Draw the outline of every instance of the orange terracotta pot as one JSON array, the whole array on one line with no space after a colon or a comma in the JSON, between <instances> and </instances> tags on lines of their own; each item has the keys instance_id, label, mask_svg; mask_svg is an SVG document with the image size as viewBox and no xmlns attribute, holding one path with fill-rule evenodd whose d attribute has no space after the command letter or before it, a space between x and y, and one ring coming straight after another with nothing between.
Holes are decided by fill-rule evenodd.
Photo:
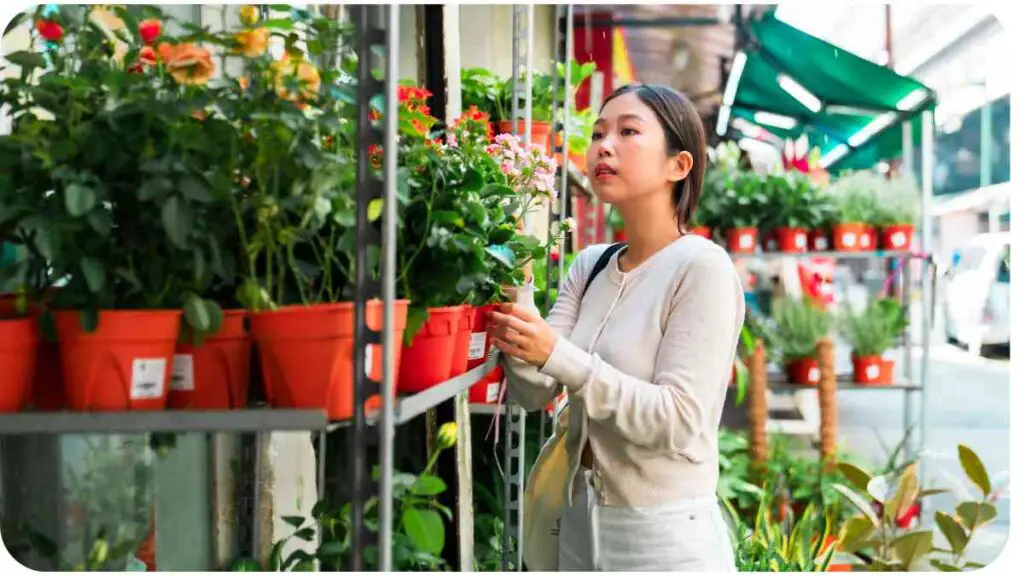
<instances>
[{"instance_id":1,"label":"orange terracotta pot","mask_svg":"<svg viewBox=\"0 0 1024 576\"><path fill-rule=\"evenodd\" d=\"M884 227L881 232L881 242L883 250L892 251L907 251L910 249L915 227L911 224L900 225Z\"/></svg>"},{"instance_id":2,"label":"orange terracotta pot","mask_svg":"<svg viewBox=\"0 0 1024 576\"><path fill-rule=\"evenodd\" d=\"M866 229L866 225L862 223L845 223L834 226L833 231L833 250L840 252L858 252L862 251L862 237Z\"/></svg>"},{"instance_id":3,"label":"orange terracotta pot","mask_svg":"<svg viewBox=\"0 0 1024 576\"><path fill-rule=\"evenodd\" d=\"M808 233L806 229L802 228L787 228L779 228L774 231L778 251L785 253L800 253L807 252L808 248Z\"/></svg>"},{"instance_id":4,"label":"orange terracotta pot","mask_svg":"<svg viewBox=\"0 0 1024 576\"><path fill-rule=\"evenodd\" d=\"M893 362L886 360L880 356L860 356L852 355L852 361L854 369L854 380L857 384L873 386L883 386L892 384Z\"/></svg>"},{"instance_id":5,"label":"orange terracotta pot","mask_svg":"<svg viewBox=\"0 0 1024 576\"><path fill-rule=\"evenodd\" d=\"M785 366L790 383L811 386L815 386L820 382L821 374L817 359L812 357L796 359Z\"/></svg>"},{"instance_id":6,"label":"orange terracotta pot","mask_svg":"<svg viewBox=\"0 0 1024 576\"><path fill-rule=\"evenodd\" d=\"M756 249L758 241L758 232L757 228L751 227L729 229L726 231L727 239L727 247L729 252L738 253L754 253Z\"/></svg>"}]
</instances>

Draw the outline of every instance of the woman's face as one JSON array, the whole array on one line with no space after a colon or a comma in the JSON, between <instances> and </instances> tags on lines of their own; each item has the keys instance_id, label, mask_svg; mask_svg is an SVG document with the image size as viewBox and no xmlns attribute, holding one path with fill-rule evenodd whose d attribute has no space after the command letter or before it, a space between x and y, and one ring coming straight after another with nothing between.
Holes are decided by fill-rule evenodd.
<instances>
[{"instance_id":1,"label":"woman's face","mask_svg":"<svg viewBox=\"0 0 1024 576\"><path fill-rule=\"evenodd\" d=\"M692 164L692 157L686 152L671 156L667 153L666 135L655 113L633 93L627 93L608 101L595 124L587 159L589 176L595 192L601 200L613 204L671 191L672 185L686 177Z\"/></svg>"}]
</instances>

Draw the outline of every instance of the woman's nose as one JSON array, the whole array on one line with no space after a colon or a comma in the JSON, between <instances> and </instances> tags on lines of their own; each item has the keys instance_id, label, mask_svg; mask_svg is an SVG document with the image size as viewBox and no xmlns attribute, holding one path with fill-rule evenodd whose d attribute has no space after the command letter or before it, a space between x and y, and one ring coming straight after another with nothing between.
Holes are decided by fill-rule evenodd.
<instances>
[{"instance_id":1,"label":"woman's nose","mask_svg":"<svg viewBox=\"0 0 1024 576\"><path fill-rule=\"evenodd\" d=\"M611 154L613 147L613 143L610 137L605 136L598 140L595 140L593 144L599 157L609 156Z\"/></svg>"}]
</instances>

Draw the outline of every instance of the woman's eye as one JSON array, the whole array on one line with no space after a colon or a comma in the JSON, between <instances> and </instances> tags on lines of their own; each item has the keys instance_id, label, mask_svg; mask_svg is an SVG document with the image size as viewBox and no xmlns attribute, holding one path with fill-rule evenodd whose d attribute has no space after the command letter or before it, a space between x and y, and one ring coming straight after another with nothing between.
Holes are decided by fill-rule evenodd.
<instances>
[{"instance_id":1,"label":"woman's eye","mask_svg":"<svg viewBox=\"0 0 1024 576\"><path fill-rule=\"evenodd\" d=\"M621 134L624 136L636 135L639 132L634 129L630 128L626 128L622 129Z\"/></svg>"},{"instance_id":2,"label":"woman's eye","mask_svg":"<svg viewBox=\"0 0 1024 576\"><path fill-rule=\"evenodd\" d=\"M597 141L602 139L603 137L603 133L595 131L593 133L592 131L592 136L591 140L593 141Z\"/></svg>"}]
</instances>

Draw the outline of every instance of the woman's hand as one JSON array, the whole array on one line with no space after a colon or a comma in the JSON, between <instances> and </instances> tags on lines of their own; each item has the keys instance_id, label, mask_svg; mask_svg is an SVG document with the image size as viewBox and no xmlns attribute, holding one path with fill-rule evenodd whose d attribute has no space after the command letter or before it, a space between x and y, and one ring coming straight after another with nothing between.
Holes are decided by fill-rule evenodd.
<instances>
[{"instance_id":1,"label":"woman's hand","mask_svg":"<svg viewBox=\"0 0 1024 576\"><path fill-rule=\"evenodd\" d=\"M504 353L524 361L540 368L546 363L552 352L558 339L557 333L537 314L531 310L515 304L502 304L497 311L491 313L490 333L492 344Z\"/></svg>"}]
</instances>

